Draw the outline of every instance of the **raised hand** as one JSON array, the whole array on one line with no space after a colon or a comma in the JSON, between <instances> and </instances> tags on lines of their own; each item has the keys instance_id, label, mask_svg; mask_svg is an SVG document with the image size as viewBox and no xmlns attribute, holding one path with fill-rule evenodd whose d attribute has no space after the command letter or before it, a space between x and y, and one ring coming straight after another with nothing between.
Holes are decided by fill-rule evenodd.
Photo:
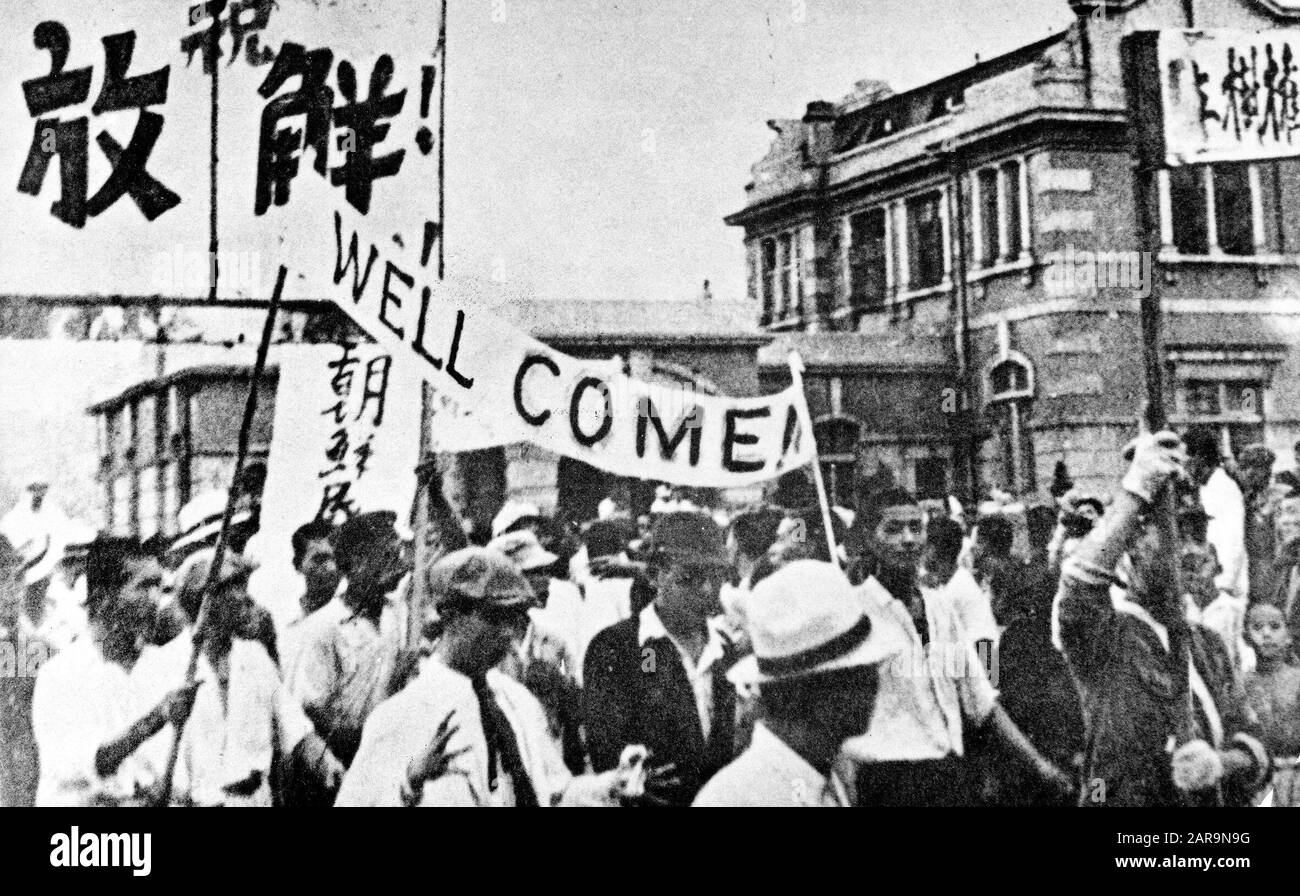
<instances>
[{"instance_id":1,"label":"raised hand","mask_svg":"<svg viewBox=\"0 0 1300 896\"><path fill-rule=\"evenodd\" d=\"M411 760L407 768L407 781L412 791L419 792L425 782L437 779L447 774L454 760L470 749L468 745L451 753L447 750L450 740L459 732L459 726L451 723L456 711L452 710L444 717L427 746Z\"/></svg>"}]
</instances>

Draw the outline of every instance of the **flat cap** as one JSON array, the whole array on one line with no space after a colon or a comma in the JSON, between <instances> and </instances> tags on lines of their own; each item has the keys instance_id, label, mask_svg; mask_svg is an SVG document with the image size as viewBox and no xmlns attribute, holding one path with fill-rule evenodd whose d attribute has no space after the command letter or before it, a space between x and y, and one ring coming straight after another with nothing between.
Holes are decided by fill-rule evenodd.
<instances>
[{"instance_id":1,"label":"flat cap","mask_svg":"<svg viewBox=\"0 0 1300 896\"><path fill-rule=\"evenodd\" d=\"M526 579L509 558L498 551L479 547L469 547L451 553L437 561L428 571L429 592L436 608L440 609L454 603L467 603L498 607L535 606L536 598Z\"/></svg>"}]
</instances>

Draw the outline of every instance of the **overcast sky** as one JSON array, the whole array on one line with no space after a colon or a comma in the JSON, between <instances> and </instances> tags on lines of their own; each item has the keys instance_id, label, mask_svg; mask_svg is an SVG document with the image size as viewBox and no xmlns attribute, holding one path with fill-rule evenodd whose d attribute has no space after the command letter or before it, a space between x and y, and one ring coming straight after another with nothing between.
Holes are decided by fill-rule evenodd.
<instances>
[{"instance_id":1,"label":"overcast sky","mask_svg":"<svg viewBox=\"0 0 1300 896\"><path fill-rule=\"evenodd\" d=\"M744 291L742 232L724 225L722 216L741 208L751 167L770 145L767 119L799 116L812 99L839 100L860 78L882 78L900 91L1030 42L1069 25L1067 0L535 0L452 0L449 22L447 125L447 274L504 281L510 291L550 298L681 299L696 297L707 277L717 299L741 299Z\"/></svg>"}]
</instances>

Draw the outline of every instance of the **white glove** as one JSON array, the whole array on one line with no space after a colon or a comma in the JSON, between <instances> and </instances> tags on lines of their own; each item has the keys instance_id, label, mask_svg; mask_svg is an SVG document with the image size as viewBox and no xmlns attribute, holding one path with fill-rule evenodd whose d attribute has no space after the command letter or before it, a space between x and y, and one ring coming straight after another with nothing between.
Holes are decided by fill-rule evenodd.
<instances>
[{"instance_id":1,"label":"white glove","mask_svg":"<svg viewBox=\"0 0 1300 896\"><path fill-rule=\"evenodd\" d=\"M1185 448L1177 434L1167 430L1156 434L1144 433L1126 447L1124 457L1132 457L1129 469L1122 481L1123 489L1149 503L1171 477L1186 478L1184 467L1186 456Z\"/></svg>"},{"instance_id":2,"label":"white glove","mask_svg":"<svg viewBox=\"0 0 1300 896\"><path fill-rule=\"evenodd\" d=\"M1194 792L1203 791L1217 785L1224 775L1224 765L1219 753L1209 744L1201 739L1185 743L1175 751L1172 757L1172 769L1174 785L1183 792Z\"/></svg>"}]
</instances>

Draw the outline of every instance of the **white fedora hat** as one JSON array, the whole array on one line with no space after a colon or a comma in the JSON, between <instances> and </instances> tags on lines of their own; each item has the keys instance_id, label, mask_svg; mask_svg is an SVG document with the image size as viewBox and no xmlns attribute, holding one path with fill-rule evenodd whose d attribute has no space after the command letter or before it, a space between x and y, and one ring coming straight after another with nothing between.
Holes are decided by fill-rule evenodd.
<instances>
[{"instance_id":1,"label":"white fedora hat","mask_svg":"<svg viewBox=\"0 0 1300 896\"><path fill-rule=\"evenodd\" d=\"M511 500L506 502L494 518L491 525L492 538L496 538L505 533L513 526L523 521L540 518L541 512L538 506L529 502Z\"/></svg>"},{"instance_id":2,"label":"white fedora hat","mask_svg":"<svg viewBox=\"0 0 1300 896\"><path fill-rule=\"evenodd\" d=\"M795 560L763 580L741 601L740 609L755 652L738 663L727 674L734 684L751 685L811 675L838 669L879 664L902 651L908 642L899 625L888 616L871 611L836 565L814 560Z\"/></svg>"},{"instance_id":3,"label":"white fedora hat","mask_svg":"<svg viewBox=\"0 0 1300 896\"><path fill-rule=\"evenodd\" d=\"M227 495L226 491L210 490L195 496L180 509L178 516L179 535L168 549L173 552L179 552L193 545L203 543L215 537L220 531L226 507ZM230 523L236 525L249 521L253 516L247 508L237 506Z\"/></svg>"}]
</instances>

